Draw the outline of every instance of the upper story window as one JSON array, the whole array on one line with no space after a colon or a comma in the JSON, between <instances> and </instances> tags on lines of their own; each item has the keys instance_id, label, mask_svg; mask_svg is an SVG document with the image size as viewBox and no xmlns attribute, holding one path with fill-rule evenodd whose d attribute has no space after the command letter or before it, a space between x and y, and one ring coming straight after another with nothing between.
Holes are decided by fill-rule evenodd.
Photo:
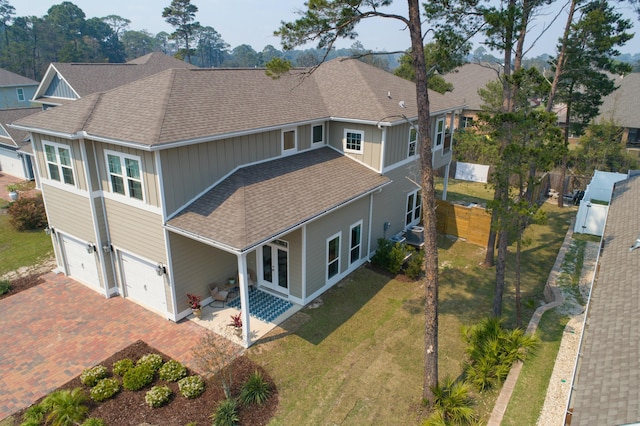
<instances>
[{"instance_id":1,"label":"upper story window","mask_svg":"<svg viewBox=\"0 0 640 426\"><path fill-rule=\"evenodd\" d=\"M312 126L312 146L315 145L319 145L324 144L324 125L322 124L318 124L320 125L316 125Z\"/></svg>"},{"instance_id":2,"label":"upper story window","mask_svg":"<svg viewBox=\"0 0 640 426\"><path fill-rule=\"evenodd\" d=\"M416 129L412 126L411 125L409 134L408 151L408 157L412 157L416 155L417 153L417 138L418 140L417 134L418 136Z\"/></svg>"},{"instance_id":3,"label":"upper story window","mask_svg":"<svg viewBox=\"0 0 640 426\"><path fill-rule=\"evenodd\" d=\"M143 200L143 188L140 157L130 155L118 152L110 151L106 151L106 157L111 191L133 199Z\"/></svg>"},{"instance_id":4,"label":"upper story window","mask_svg":"<svg viewBox=\"0 0 640 426\"><path fill-rule=\"evenodd\" d=\"M282 154L288 154L293 153L297 151L297 134L296 129L286 129L282 131Z\"/></svg>"},{"instance_id":5,"label":"upper story window","mask_svg":"<svg viewBox=\"0 0 640 426\"><path fill-rule=\"evenodd\" d=\"M16 88L17 96L18 101L22 102L25 101L25 97L23 88Z\"/></svg>"},{"instance_id":6,"label":"upper story window","mask_svg":"<svg viewBox=\"0 0 640 426\"><path fill-rule=\"evenodd\" d=\"M56 181L71 185L75 185L73 165L72 160L70 146L51 142L43 142L45 153L49 178Z\"/></svg>"},{"instance_id":7,"label":"upper story window","mask_svg":"<svg viewBox=\"0 0 640 426\"><path fill-rule=\"evenodd\" d=\"M344 136L344 148L346 152L361 153L363 148L364 132L360 131L345 129Z\"/></svg>"},{"instance_id":8,"label":"upper story window","mask_svg":"<svg viewBox=\"0 0 640 426\"><path fill-rule=\"evenodd\" d=\"M435 149L438 149L442 147L444 141L445 133L445 118L438 118L436 124L435 128L434 143Z\"/></svg>"}]
</instances>

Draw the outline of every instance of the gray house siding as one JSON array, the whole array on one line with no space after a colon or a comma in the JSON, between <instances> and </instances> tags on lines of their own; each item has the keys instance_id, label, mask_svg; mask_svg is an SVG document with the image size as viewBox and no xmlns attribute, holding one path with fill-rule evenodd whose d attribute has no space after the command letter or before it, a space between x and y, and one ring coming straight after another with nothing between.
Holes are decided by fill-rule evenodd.
<instances>
[{"instance_id":1,"label":"gray house siding","mask_svg":"<svg viewBox=\"0 0 640 426\"><path fill-rule=\"evenodd\" d=\"M75 237L89 241L95 241L95 236L89 199L78 194L68 192L49 185L45 183L41 186L43 194L46 199L49 224L51 226L69 233Z\"/></svg>"},{"instance_id":2,"label":"gray house siding","mask_svg":"<svg viewBox=\"0 0 640 426\"><path fill-rule=\"evenodd\" d=\"M38 85L25 85L23 86L19 85L17 86L12 86L0 87L0 108L26 108L31 107L31 100L35 94ZM23 100L20 100L18 94L18 89L22 89Z\"/></svg>"},{"instance_id":3,"label":"gray house siding","mask_svg":"<svg viewBox=\"0 0 640 426\"><path fill-rule=\"evenodd\" d=\"M280 154L281 131L272 131L233 138L170 149L161 151L162 171L162 184L165 188L166 200L166 211L170 214L185 205L200 193L221 179L236 168L244 164L261 161L276 157Z\"/></svg>"},{"instance_id":4,"label":"gray house siding","mask_svg":"<svg viewBox=\"0 0 640 426\"><path fill-rule=\"evenodd\" d=\"M345 129L364 132L364 137L362 153L345 152L346 155L376 170L380 170L380 163L382 131L373 126L364 125L352 123L347 123L333 122L329 134L329 144L340 152L344 152L344 135Z\"/></svg>"},{"instance_id":5,"label":"gray house siding","mask_svg":"<svg viewBox=\"0 0 640 426\"><path fill-rule=\"evenodd\" d=\"M69 140L46 135L33 134L36 160L38 164L38 168L41 178L45 179L49 179L48 169L44 154L43 142L52 142L69 146L70 148L74 172L75 187L81 190L87 190L85 170L80 149L79 141L75 140Z\"/></svg>"},{"instance_id":6,"label":"gray house siding","mask_svg":"<svg viewBox=\"0 0 640 426\"><path fill-rule=\"evenodd\" d=\"M408 151L409 131L410 127L408 123L404 123L396 126L386 127L385 153L384 166L386 167L407 159L408 157Z\"/></svg>"}]
</instances>

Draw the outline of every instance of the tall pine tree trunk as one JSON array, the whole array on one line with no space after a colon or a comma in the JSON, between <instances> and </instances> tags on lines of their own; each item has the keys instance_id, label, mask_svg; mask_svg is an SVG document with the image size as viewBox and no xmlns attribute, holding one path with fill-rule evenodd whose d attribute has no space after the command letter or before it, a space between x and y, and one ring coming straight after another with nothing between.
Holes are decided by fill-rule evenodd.
<instances>
[{"instance_id":1,"label":"tall pine tree trunk","mask_svg":"<svg viewBox=\"0 0 640 426\"><path fill-rule=\"evenodd\" d=\"M412 58L414 62L418 112L418 126L420 143L421 188L422 192L423 222L425 235L424 258L425 280L425 316L423 398L433 403L433 393L431 389L438 384L438 262L434 177L432 161L430 116L427 86L427 76L421 27L420 4L419 0L408 0Z\"/></svg>"}]
</instances>

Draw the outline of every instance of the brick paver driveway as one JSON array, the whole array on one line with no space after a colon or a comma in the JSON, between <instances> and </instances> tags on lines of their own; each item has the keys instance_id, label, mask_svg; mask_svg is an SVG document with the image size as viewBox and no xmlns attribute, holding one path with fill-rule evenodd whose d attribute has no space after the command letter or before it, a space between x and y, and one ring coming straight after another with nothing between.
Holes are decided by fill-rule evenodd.
<instances>
[{"instance_id":1,"label":"brick paver driveway","mask_svg":"<svg viewBox=\"0 0 640 426\"><path fill-rule=\"evenodd\" d=\"M7 417L16 411L25 407L76 376L85 368L92 366L138 340L142 340L163 353L192 367L191 348L207 330L188 320L177 324L150 312L132 302L119 297L107 299L81 284L61 274L50 273L43 276L46 282L0 301L0 419Z\"/></svg>"}]
</instances>

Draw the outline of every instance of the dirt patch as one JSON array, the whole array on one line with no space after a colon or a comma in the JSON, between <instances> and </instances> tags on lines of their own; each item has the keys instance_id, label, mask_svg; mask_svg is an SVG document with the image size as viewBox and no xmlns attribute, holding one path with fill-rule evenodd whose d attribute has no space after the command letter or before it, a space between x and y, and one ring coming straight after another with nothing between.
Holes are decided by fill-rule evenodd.
<instances>
[{"instance_id":1,"label":"dirt patch","mask_svg":"<svg viewBox=\"0 0 640 426\"><path fill-rule=\"evenodd\" d=\"M220 401L224 400L224 393L218 380L210 378L206 380L206 390L199 398L187 399L180 395L177 383L162 381L158 379L150 386L139 391L122 390L113 398L101 403L88 402L89 416L103 419L107 425L131 426L144 424L151 425L183 426L190 422L194 422L199 425L211 424L211 416ZM278 407L278 394L272 379L262 368L242 355L233 361L234 382L232 388L232 395L238 395L241 387L251 373L258 370L271 385L272 395L263 405L241 406L239 410L240 424L247 425L266 425L272 417ZM141 341L139 341L99 363L110 369L115 361L125 358L136 360L146 353L156 353L162 355L164 362L170 358ZM147 390L154 385L167 385L174 392L171 402L163 407L152 408L147 405L144 398ZM78 387L88 390L80 381L78 376L57 389L72 389ZM26 409L16 413L14 417L19 422Z\"/></svg>"},{"instance_id":2,"label":"dirt patch","mask_svg":"<svg viewBox=\"0 0 640 426\"><path fill-rule=\"evenodd\" d=\"M0 296L0 300L18 293L38 285L45 281L40 276L53 270L56 266L54 258L50 258L45 261L35 266L21 268L15 271L10 272L0 277L0 280L9 280L11 286L8 292Z\"/></svg>"}]
</instances>

